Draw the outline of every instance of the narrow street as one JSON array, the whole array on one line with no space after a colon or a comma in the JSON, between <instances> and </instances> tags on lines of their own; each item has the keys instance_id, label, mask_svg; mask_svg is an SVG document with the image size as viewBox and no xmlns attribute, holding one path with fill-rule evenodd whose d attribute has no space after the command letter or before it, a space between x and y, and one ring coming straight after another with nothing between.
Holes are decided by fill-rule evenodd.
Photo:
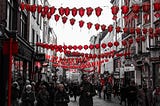
<instances>
[{"instance_id":1,"label":"narrow street","mask_svg":"<svg viewBox=\"0 0 160 106\"><path fill-rule=\"evenodd\" d=\"M124 105L119 105L119 102L117 98L112 98L112 101L108 101L103 99L104 98L98 98L100 97L96 96L93 98L94 104L93 106L122 106ZM69 99L71 100L68 106L79 106L78 101L76 102L75 103L74 98Z\"/></svg>"}]
</instances>

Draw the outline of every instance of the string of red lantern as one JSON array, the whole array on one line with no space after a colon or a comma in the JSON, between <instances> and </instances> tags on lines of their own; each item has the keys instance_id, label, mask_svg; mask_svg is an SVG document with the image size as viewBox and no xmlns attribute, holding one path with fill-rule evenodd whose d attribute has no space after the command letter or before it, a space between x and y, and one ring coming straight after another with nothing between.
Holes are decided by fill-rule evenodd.
<instances>
[{"instance_id":1,"label":"string of red lantern","mask_svg":"<svg viewBox=\"0 0 160 106\"><path fill-rule=\"evenodd\" d=\"M94 9L91 7L84 8L82 7L77 9L76 7L72 8L72 9L68 7L63 8L65 7L55 8L53 5L52 7L44 6L42 8L42 5L37 5L33 4L33 5L22 2L20 3L20 7L22 11L24 10L34 12L36 12L37 9L38 13L44 12L43 13L43 14L47 14L48 12L52 15L54 14L57 9L59 13L62 17L64 14L67 16L70 14L71 11L73 17L75 17L77 15L77 11L81 17L83 17L85 13L85 10L88 17L92 14L93 10L95 10L95 13L98 18L101 14L103 10L101 7L97 7Z\"/></svg>"}]
</instances>

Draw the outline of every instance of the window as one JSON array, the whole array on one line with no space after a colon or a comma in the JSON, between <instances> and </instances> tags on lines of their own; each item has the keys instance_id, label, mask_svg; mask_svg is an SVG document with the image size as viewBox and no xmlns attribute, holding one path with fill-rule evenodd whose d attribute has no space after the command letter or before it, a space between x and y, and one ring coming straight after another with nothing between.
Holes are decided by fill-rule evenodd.
<instances>
[{"instance_id":1,"label":"window","mask_svg":"<svg viewBox=\"0 0 160 106\"><path fill-rule=\"evenodd\" d=\"M28 41L27 30L27 17L22 11L21 16L21 31L20 35L26 40Z\"/></svg>"},{"instance_id":2,"label":"window","mask_svg":"<svg viewBox=\"0 0 160 106\"><path fill-rule=\"evenodd\" d=\"M33 44L30 45L34 45L35 42L34 37L35 39L34 35L35 37L35 31L36 30L32 29L32 33L31 37L32 39L31 43Z\"/></svg>"},{"instance_id":3,"label":"window","mask_svg":"<svg viewBox=\"0 0 160 106\"><path fill-rule=\"evenodd\" d=\"M16 2L13 2L13 0L9 0L11 1L8 1L8 14L9 22L8 26L9 30L17 30L17 8L19 7L16 6Z\"/></svg>"},{"instance_id":4,"label":"window","mask_svg":"<svg viewBox=\"0 0 160 106\"><path fill-rule=\"evenodd\" d=\"M32 15L35 19L36 17L35 13L37 12L33 12ZM36 0L33 0L33 5L36 4L35 1Z\"/></svg>"}]
</instances>

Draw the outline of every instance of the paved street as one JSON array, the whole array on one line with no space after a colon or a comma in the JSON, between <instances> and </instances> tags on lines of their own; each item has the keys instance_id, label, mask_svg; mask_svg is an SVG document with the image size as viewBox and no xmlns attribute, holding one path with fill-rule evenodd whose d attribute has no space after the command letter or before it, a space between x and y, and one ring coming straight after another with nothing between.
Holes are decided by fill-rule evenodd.
<instances>
[{"instance_id":1,"label":"paved street","mask_svg":"<svg viewBox=\"0 0 160 106\"><path fill-rule=\"evenodd\" d=\"M95 96L93 102L94 100L94 105L92 106L122 106L120 105L119 105L119 101L116 99L112 98L112 101L103 100L103 98L100 99L98 96ZM79 106L78 103L79 102L74 102L74 98L71 98L71 103L70 101L69 106Z\"/></svg>"}]
</instances>

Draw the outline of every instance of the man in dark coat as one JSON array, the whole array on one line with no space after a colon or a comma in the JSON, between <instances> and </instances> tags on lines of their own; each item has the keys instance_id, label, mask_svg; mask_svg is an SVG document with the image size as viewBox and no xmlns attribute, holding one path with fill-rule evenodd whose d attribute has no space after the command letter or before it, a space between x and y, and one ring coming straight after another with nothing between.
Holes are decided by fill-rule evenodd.
<instances>
[{"instance_id":1,"label":"man in dark coat","mask_svg":"<svg viewBox=\"0 0 160 106\"><path fill-rule=\"evenodd\" d=\"M94 86L89 82L88 83L88 78L86 74L83 74L81 78L82 78L82 81L80 85L80 95L79 102L79 106L93 106L93 96L97 95L96 94Z\"/></svg>"}]
</instances>

